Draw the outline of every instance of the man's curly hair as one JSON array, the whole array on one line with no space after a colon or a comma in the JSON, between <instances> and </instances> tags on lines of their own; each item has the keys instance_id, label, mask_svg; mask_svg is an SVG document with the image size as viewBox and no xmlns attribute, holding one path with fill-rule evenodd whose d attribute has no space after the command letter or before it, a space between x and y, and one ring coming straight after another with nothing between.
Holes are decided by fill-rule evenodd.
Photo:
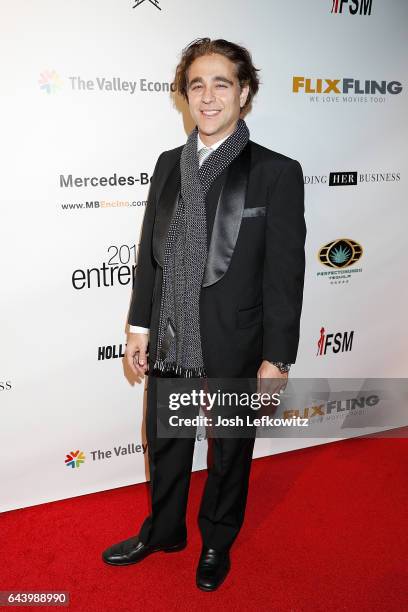
<instances>
[{"instance_id":1,"label":"man's curly hair","mask_svg":"<svg viewBox=\"0 0 408 612\"><path fill-rule=\"evenodd\" d=\"M223 39L198 38L191 42L188 46L183 49L180 61L176 69L175 77L173 85L174 89L187 100L188 80L188 69L196 58L206 55L216 53L224 56L234 63L236 68L236 75L239 81L241 88L245 85L249 85L249 91L246 102L242 108L248 107L259 88L259 79L257 73L259 69L255 68L253 64L250 52L242 46Z\"/></svg>"}]
</instances>

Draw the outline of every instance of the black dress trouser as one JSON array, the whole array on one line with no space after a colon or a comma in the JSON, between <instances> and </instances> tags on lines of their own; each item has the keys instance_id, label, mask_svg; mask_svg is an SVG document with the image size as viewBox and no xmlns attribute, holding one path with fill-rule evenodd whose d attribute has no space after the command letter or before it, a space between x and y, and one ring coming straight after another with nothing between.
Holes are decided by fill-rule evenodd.
<instances>
[{"instance_id":1,"label":"black dress trouser","mask_svg":"<svg viewBox=\"0 0 408 612\"><path fill-rule=\"evenodd\" d=\"M149 457L151 504L151 513L144 521L139 534L140 541L153 546L177 544L187 538L186 521L186 513L194 450L195 438L157 438L157 377L149 376L147 396L146 431ZM244 520L251 464L255 437L246 438L211 438L212 450L212 459L199 512L198 522L204 546L218 550L228 550L237 536Z\"/></svg>"}]
</instances>

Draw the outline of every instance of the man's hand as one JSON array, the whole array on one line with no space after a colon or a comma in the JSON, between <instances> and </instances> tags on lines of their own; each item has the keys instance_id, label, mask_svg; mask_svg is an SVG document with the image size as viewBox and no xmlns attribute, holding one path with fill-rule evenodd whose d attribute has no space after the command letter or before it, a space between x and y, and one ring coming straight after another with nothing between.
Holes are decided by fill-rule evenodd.
<instances>
[{"instance_id":1,"label":"man's hand","mask_svg":"<svg viewBox=\"0 0 408 612\"><path fill-rule=\"evenodd\" d=\"M148 367L147 347L148 345L148 334L142 333L129 333L125 353L126 360L133 373L139 378L144 376Z\"/></svg>"},{"instance_id":2,"label":"man's hand","mask_svg":"<svg viewBox=\"0 0 408 612\"><path fill-rule=\"evenodd\" d=\"M266 360L263 360L261 365L258 370L257 375L258 383L257 385L259 393L268 393L271 395L274 393L278 393L286 388L288 373L281 373L278 367Z\"/></svg>"}]
</instances>

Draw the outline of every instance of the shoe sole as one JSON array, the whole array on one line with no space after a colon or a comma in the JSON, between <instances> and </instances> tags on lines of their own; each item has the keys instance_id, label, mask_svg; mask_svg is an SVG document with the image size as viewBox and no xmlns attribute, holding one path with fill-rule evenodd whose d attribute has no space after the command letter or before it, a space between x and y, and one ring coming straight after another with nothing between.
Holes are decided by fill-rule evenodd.
<instances>
[{"instance_id":1,"label":"shoe sole","mask_svg":"<svg viewBox=\"0 0 408 612\"><path fill-rule=\"evenodd\" d=\"M178 552L186 548L188 542L186 541L179 544L169 547L161 548L163 547L157 548L152 550L140 559L134 561L119 563L117 563L107 560L102 556L102 560L107 564L114 566L125 566L135 564L142 561L150 555L156 552L165 552L167 553Z\"/></svg>"},{"instance_id":2,"label":"shoe sole","mask_svg":"<svg viewBox=\"0 0 408 612\"><path fill-rule=\"evenodd\" d=\"M213 588L206 587L199 585L196 581L196 586L201 590L207 592L212 592L217 590L223 583L227 577L230 571L230 566L228 570L228 571L221 581L219 582L217 586Z\"/></svg>"}]
</instances>

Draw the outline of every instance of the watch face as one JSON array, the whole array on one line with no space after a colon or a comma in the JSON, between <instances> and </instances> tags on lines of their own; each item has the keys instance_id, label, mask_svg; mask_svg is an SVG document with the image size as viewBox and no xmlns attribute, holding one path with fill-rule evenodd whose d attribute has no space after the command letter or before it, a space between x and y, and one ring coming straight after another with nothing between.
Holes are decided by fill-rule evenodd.
<instances>
[{"instance_id":1,"label":"watch face","mask_svg":"<svg viewBox=\"0 0 408 612\"><path fill-rule=\"evenodd\" d=\"M281 362L276 362L270 361L268 362L275 366L279 369L281 373L285 373L289 372L291 366L290 362L289 364Z\"/></svg>"},{"instance_id":2,"label":"watch face","mask_svg":"<svg viewBox=\"0 0 408 612\"><path fill-rule=\"evenodd\" d=\"M269 362L271 363L277 367L280 371L282 373L286 373L289 371L290 367L291 364L285 364L281 362Z\"/></svg>"}]
</instances>

